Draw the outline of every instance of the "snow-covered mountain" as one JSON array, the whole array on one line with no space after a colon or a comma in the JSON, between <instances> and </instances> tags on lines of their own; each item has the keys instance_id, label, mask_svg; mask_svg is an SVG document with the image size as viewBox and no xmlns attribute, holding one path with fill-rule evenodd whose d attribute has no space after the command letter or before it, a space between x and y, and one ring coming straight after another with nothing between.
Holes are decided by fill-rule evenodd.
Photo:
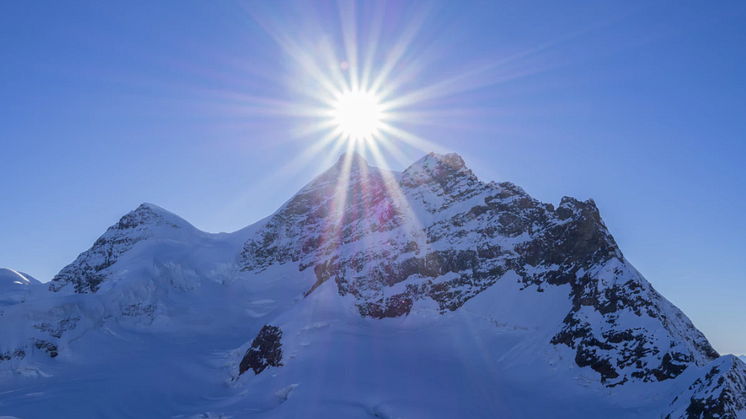
<instances>
[{"instance_id":1,"label":"snow-covered mountain","mask_svg":"<svg viewBox=\"0 0 746 419\"><path fill-rule=\"evenodd\" d=\"M224 417L240 418L331 417L436 418L471 417L746 418L746 363L732 355L720 356L682 312L660 295L626 259L603 222L594 202L563 198L558 207L537 201L513 183L480 182L458 155L429 154L399 174L372 167L359 155L349 154L301 190L271 216L236 233L203 233L175 214L146 203L125 216L44 287L4 304L0 325L0 413L28 419L47 416L121 418Z\"/></svg>"}]
</instances>

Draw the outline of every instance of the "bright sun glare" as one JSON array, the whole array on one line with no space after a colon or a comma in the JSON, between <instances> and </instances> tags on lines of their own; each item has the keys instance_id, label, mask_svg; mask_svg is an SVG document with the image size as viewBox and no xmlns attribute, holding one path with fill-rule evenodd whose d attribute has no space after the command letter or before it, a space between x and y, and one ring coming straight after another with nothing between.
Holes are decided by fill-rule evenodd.
<instances>
[{"instance_id":1,"label":"bright sun glare","mask_svg":"<svg viewBox=\"0 0 746 419\"><path fill-rule=\"evenodd\" d=\"M337 100L334 105L333 116L335 122L341 131L343 136L353 140L372 140L374 135L378 132L381 122L381 112L378 100L373 93L361 91L343 93Z\"/></svg>"},{"instance_id":2,"label":"bright sun glare","mask_svg":"<svg viewBox=\"0 0 746 419\"><path fill-rule=\"evenodd\" d=\"M434 123L440 124L442 115L449 115L446 111L429 112L418 107L426 102L432 108L431 100L449 96L474 87L471 77L480 73L481 69L440 80L433 84L423 84L418 78L426 68L426 64L413 59L415 44L422 19L428 16L429 6L417 11L421 17L409 23L398 39L383 38L383 26L384 6L376 6L378 20L370 21L371 27L358 28L357 2L337 1L340 23L339 32L341 44L335 43L336 36L325 36L318 40L315 35L298 39L285 26L257 15L252 16L297 64L298 77L287 77L288 87L298 96L298 100L287 101L273 97L242 95L238 98L245 103L245 112L304 119L292 132L296 139L303 139L303 150L287 167L297 171L300 166L319 163L317 157L322 156L330 165L341 151L361 153L370 158L380 167L388 166L386 159L393 159L402 165L408 164L407 152L414 150L422 152L443 150L439 145L405 128ZM385 39L386 49L377 47ZM335 29L324 27L322 32L331 31Z\"/></svg>"}]
</instances>

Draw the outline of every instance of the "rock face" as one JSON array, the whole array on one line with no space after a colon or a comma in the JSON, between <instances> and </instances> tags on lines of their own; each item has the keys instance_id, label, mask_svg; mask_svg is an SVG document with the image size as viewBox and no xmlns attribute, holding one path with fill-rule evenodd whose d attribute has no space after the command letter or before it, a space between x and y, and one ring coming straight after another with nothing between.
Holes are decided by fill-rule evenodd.
<instances>
[{"instance_id":1,"label":"rock face","mask_svg":"<svg viewBox=\"0 0 746 419\"><path fill-rule=\"evenodd\" d=\"M408 315L417 301L433 301L442 313L459 309L464 303L500 280L508 272L518 273L524 288L541 293L547 288L568 284L571 290L572 309L550 343L573 349L577 366L593 368L609 388L630 381L663 381L677 377L690 365L703 366L719 356L703 336L680 311L668 302L627 262L601 218L595 203L564 197L558 207L536 201L513 183L481 183L458 155L429 154L398 175L367 166L361 156L342 157L337 164L306 187L277 212L255 238L247 241L239 259L243 270L260 272L271 266L297 262L299 270L312 269L317 279L309 294L329 279L335 282L340 296L352 295L361 316L380 318ZM661 332L650 333L651 324Z\"/></svg>"},{"instance_id":2,"label":"rock face","mask_svg":"<svg viewBox=\"0 0 746 419\"><path fill-rule=\"evenodd\" d=\"M269 367L278 367L282 366L282 345L281 341L282 335L282 331L277 326L265 325L254 340L241 361L239 367L239 375L251 369L257 375Z\"/></svg>"}]
</instances>

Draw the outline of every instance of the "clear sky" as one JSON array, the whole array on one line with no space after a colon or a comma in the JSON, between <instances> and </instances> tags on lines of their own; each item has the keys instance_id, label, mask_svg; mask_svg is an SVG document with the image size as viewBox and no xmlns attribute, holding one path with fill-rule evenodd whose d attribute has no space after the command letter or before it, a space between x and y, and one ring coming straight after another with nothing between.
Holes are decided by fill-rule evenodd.
<instances>
[{"instance_id":1,"label":"clear sky","mask_svg":"<svg viewBox=\"0 0 746 419\"><path fill-rule=\"evenodd\" d=\"M371 80L385 72L381 85L392 98L416 98L401 108L396 126L411 137L389 135L392 147L384 152L385 165L398 170L430 151L457 151L482 180L512 181L540 200L557 204L563 195L595 199L606 222L627 257L662 294L679 306L723 353L746 353L746 165L746 3L739 1L583 1L361 2L206 2L202 1L42 2L13 0L0 2L0 239L0 266L28 272L44 282L91 245L120 216L146 201L168 208L207 232L234 231L269 215L303 185L337 159L342 150L320 145L313 115L324 89L319 72L349 80L352 70L370 69Z\"/></svg>"}]
</instances>

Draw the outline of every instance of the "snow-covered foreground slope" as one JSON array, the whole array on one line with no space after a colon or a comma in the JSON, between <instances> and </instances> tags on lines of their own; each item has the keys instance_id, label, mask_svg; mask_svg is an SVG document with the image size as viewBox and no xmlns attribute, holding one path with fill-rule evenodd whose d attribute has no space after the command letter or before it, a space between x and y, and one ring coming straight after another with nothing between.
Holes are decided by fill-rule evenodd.
<instances>
[{"instance_id":1,"label":"snow-covered foreground slope","mask_svg":"<svg viewBox=\"0 0 746 419\"><path fill-rule=\"evenodd\" d=\"M558 207L536 201L514 184L480 182L457 155L427 155L400 174L372 168L358 155L348 155L296 194L272 216L234 234L204 234L179 217L152 204L144 204L120 220L46 286L17 284L0 289L0 414L24 419L46 417L150 418L232 417L237 418L337 417L354 418L555 417L746 418L746 365L734 356L719 356L683 313L662 297L625 259L592 202L564 198Z\"/></svg>"}]
</instances>

